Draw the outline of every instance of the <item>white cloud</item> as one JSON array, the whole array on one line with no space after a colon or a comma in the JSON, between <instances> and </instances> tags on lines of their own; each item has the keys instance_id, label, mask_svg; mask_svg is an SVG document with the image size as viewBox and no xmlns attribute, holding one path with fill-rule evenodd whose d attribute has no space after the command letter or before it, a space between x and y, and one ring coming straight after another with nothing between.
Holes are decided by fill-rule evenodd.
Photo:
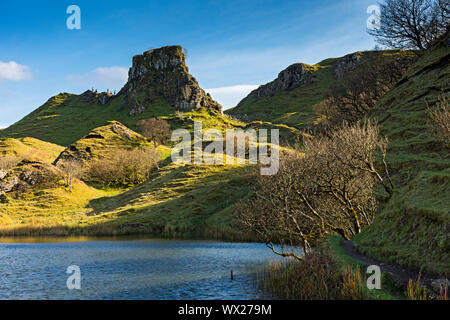
<instances>
[{"instance_id":1,"label":"white cloud","mask_svg":"<svg viewBox=\"0 0 450 320\"><path fill-rule=\"evenodd\" d=\"M206 92L209 92L213 99L217 101L223 105L224 109L227 109L235 106L252 91L259 87L258 85L236 85L234 86L221 87L217 88L205 89Z\"/></svg>"},{"instance_id":2,"label":"white cloud","mask_svg":"<svg viewBox=\"0 0 450 320\"><path fill-rule=\"evenodd\" d=\"M106 87L112 90L116 89L120 89L126 82L128 78L128 69L124 67L112 66L114 67L99 67L92 71L79 75L68 75L68 80L85 86L86 87L93 87L97 88L102 87Z\"/></svg>"},{"instance_id":3,"label":"white cloud","mask_svg":"<svg viewBox=\"0 0 450 320\"><path fill-rule=\"evenodd\" d=\"M6 62L1 62L0 60L0 80L10 80L17 81L31 79L31 72L28 66L23 65L19 64L14 61Z\"/></svg>"}]
</instances>

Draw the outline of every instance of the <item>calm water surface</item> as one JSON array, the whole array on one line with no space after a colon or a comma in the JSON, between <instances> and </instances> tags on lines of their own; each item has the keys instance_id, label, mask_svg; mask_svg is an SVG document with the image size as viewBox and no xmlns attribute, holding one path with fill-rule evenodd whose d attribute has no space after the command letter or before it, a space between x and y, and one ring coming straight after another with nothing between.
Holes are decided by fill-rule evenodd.
<instances>
[{"instance_id":1,"label":"calm water surface","mask_svg":"<svg viewBox=\"0 0 450 320\"><path fill-rule=\"evenodd\" d=\"M81 239L67 239L63 241L40 239L18 239L10 240L0 239L0 299L259 299L265 296L255 288L252 274L270 261L280 259L262 244L248 243L230 243L203 241L149 240L79 241ZM81 270L81 290L68 290L66 283L67 279L70 275L65 272L70 265L78 265ZM234 280L230 281L230 269L234 274Z\"/></svg>"}]
</instances>

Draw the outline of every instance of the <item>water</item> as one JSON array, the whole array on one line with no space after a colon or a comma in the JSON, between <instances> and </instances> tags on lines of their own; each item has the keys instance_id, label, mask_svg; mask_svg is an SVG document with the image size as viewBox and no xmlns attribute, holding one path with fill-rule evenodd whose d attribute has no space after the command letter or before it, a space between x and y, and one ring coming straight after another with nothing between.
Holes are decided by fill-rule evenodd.
<instances>
[{"instance_id":1,"label":"water","mask_svg":"<svg viewBox=\"0 0 450 320\"><path fill-rule=\"evenodd\" d=\"M230 243L206 241L136 240L95 241L83 239L67 239L60 242L53 240L41 239L13 240L9 241L2 239L0 245L0 299L259 299L264 298L263 293L256 289L252 274L270 261L280 259L262 244L248 243ZM81 290L69 290L66 283L69 276L66 272L69 265L78 265L81 271ZM230 269L234 274L234 280L230 280Z\"/></svg>"}]
</instances>

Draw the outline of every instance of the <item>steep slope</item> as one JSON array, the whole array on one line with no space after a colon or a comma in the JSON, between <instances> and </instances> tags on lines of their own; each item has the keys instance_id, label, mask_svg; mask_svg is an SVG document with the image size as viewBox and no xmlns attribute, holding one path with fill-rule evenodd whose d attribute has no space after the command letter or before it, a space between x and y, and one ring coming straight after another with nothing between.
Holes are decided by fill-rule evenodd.
<instances>
[{"instance_id":1,"label":"steep slope","mask_svg":"<svg viewBox=\"0 0 450 320\"><path fill-rule=\"evenodd\" d=\"M38 139L27 137L25 138L16 139L10 138L0 138L0 156L7 157L12 157L20 159L25 159L31 161L42 161L48 163L52 163L56 158L64 149L64 147L50 143L38 140Z\"/></svg>"},{"instance_id":2,"label":"steep slope","mask_svg":"<svg viewBox=\"0 0 450 320\"><path fill-rule=\"evenodd\" d=\"M315 122L317 118L314 112L314 106L323 101L332 86L340 82L342 78L362 65L370 63L375 60L393 56L401 58L411 54L401 50L388 50L386 51L366 51L353 53L340 58L333 58L325 60L312 66L301 63L296 63L281 71L277 78L253 91L234 108L227 110L226 113L244 120L260 120L275 123L281 123L302 129Z\"/></svg>"},{"instance_id":3,"label":"steep slope","mask_svg":"<svg viewBox=\"0 0 450 320\"><path fill-rule=\"evenodd\" d=\"M104 125L109 121L119 121L134 131L137 121L154 117L162 117L169 120L174 119L177 110L188 112L200 112L206 110L214 114L218 121L225 120L221 114L222 107L201 89L194 77L189 74L182 48L177 45L148 51L133 58L133 64L130 69L128 82L120 92L116 95L106 92L100 93L89 90L80 95L61 93L51 98L43 105L18 122L0 132L0 137L31 137L65 146L67 146L81 138L93 129Z\"/></svg>"},{"instance_id":4,"label":"steep slope","mask_svg":"<svg viewBox=\"0 0 450 320\"><path fill-rule=\"evenodd\" d=\"M189 111L202 108L214 109L220 112L222 111L222 106L214 100L200 88L195 78L189 74L182 47L178 46L169 46L158 49L149 50L140 55L133 56L133 63L129 73L129 78L127 83L119 93L119 95L125 95L131 108L130 114L137 114L142 112L145 108L146 103L150 103L157 97L163 97L178 110Z\"/></svg>"},{"instance_id":5,"label":"steep slope","mask_svg":"<svg viewBox=\"0 0 450 320\"><path fill-rule=\"evenodd\" d=\"M357 247L363 252L380 259L416 268L422 268L427 271L450 273L450 154L448 149L432 135L427 112L427 104L433 109L440 95L450 96L450 49L448 45L448 39L444 39L417 61L410 69L404 78L380 100L371 114L380 120L382 133L389 138L388 162L396 190L391 200L382 209L375 220L375 223L356 238Z\"/></svg>"},{"instance_id":6,"label":"steep slope","mask_svg":"<svg viewBox=\"0 0 450 320\"><path fill-rule=\"evenodd\" d=\"M147 149L153 148L153 145L145 138L141 135L129 129L117 121L111 121L106 125L95 129L85 136L68 147L58 156L54 162L54 164L58 164L61 160L74 159L85 162L104 157L107 155L114 154L114 151L121 149L130 149L134 148Z\"/></svg>"}]
</instances>

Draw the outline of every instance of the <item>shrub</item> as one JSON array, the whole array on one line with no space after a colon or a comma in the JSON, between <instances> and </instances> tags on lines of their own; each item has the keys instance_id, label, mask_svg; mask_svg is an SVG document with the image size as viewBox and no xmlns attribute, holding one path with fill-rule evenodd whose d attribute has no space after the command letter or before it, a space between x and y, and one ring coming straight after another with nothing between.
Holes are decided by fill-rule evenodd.
<instances>
[{"instance_id":1,"label":"shrub","mask_svg":"<svg viewBox=\"0 0 450 320\"><path fill-rule=\"evenodd\" d=\"M74 159L66 159L68 160L63 160L59 162L58 163L58 168L60 168L64 173L64 183L66 187L72 187L74 180L75 179L79 179L83 177L84 171L82 162Z\"/></svg>"},{"instance_id":2,"label":"shrub","mask_svg":"<svg viewBox=\"0 0 450 320\"><path fill-rule=\"evenodd\" d=\"M430 109L428 106L428 111L429 117L431 121L431 127L432 131L436 138L443 142L447 147L450 147L450 110L448 100L444 95L441 95L435 109Z\"/></svg>"},{"instance_id":3,"label":"shrub","mask_svg":"<svg viewBox=\"0 0 450 320\"><path fill-rule=\"evenodd\" d=\"M310 138L305 138L303 147L299 147L295 152L284 153L280 158L279 170L276 175L266 176L256 175L256 184L253 198L237 203L239 221L244 231L253 233L275 253L285 257L294 257L301 261L301 256L297 251L296 246L301 245L305 253L316 242L328 233L337 233L347 240L361 232L363 227L372 224L376 208L375 188L380 183L391 197L393 189L384 159L386 154L387 141L379 136L378 125L368 123L351 126L346 125L333 133L331 137L321 136ZM378 168L375 161L378 155L385 165ZM281 245L276 248L274 244Z\"/></svg>"},{"instance_id":4,"label":"shrub","mask_svg":"<svg viewBox=\"0 0 450 320\"><path fill-rule=\"evenodd\" d=\"M158 145L166 143L170 141L171 135L170 125L166 120L154 118L149 118L151 119L143 120L139 121L137 125L139 129L141 134L149 140L154 142L155 148Z\"/></svg>"},{"instance_id":5,"label":"shrub","mask_svg":"<svg viewBox=\"0 0 450 320\"><path fill-rule=\"evenodd\" d=\"M356 300L368 299L368 290L365 286L365 278L358 267L354 270L350 268L344 271L340 270L338 265L327 253L318 251L307 254L303 261L289 260L282 263L272 263L261 273L255 275L259 287L265 291L269 292L273 297L292 300L328 300L333 299Z\"/></svg>"},{"instance_id":6,"label":"shrub","mask_svg":"<svg viewBox=\"0 0 450 320\"><path fill-rule=\"evenodd\" d=\"M12 156L1 156L0 159L0 169L3 170L7 171L15 167L21 160L20 158Z\"/></svg>"},{"instance_id":7,"label":"shrub","mask_svg":"<svg viewBox=\"0 0 450 320\"><path fill-rule=\"evenodd\" d=\"M102 158L95 161L91 164L87 173L86 180L103 186L104 187L131 187L144 182L147 180L152 170L160 159L160 155L155 149L149 150L140 150L142 149L129 150L121 149L114 152L114 154L106 158Z\"/></svg>"},{"instance_id":8,"label":"shrub","mask_svg":"<svg viewBox=\"0 0 450 320\"><path fill-rule=\"evenodd\" d=\"M351 124L363 119L366 114L372 109L380 98L397 83L414 60L411 56L398 54L390 56L380 53L374 55L370 55L361 61L357 69L344 76L339 82L330 88L326 98L314 107L314 112L321 120L319 124L315 129L321 132L331 132L340 126L344 121Z\"/></svg>"}]
</instances>

